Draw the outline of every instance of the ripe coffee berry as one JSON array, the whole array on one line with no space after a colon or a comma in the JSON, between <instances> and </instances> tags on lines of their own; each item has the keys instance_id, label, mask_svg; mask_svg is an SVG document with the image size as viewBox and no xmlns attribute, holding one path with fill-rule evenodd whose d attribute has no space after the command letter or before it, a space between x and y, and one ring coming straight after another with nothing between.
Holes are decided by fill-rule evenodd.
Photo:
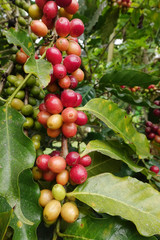
<instances>
[{"instance_id":1,"label":"ripe coffee berry","mask_svg":"<svg viewBox=\"0 0 160 240\"><path fill-rule=\"evenodd\" d=\"M61 94L61 100L64 107L74 107L77 100L77 95L74 91L70 89L68 89L64 90Z\"/></svg>"},{"instance_id":2,"label":"ripe coffee berry","mask_svg":"<svg viewBox=\"0 0 160 240\"><path fill-rule=\"evenodd\" d=\"M62 61L62 55L60 51L55 47L50 47L52 48L48 48L46 52L46 56L47 60L53 64L53 65L60 64Z\"/></svg>"},{"instance_id":3,"label":"ripe coffee berry","mask_svg":"<svg viewBox=\"0 0 160 240\"><path fill-rule=\"evenodd\" d=\"M78 1L76 0L72 0L72 1L69 6L65 7L65 10L69 13L73 15L78 11L79 7Z\"/></svg>"},{"instance_id":4,"label":"ripe coffee berry","mask_svg":"<svg viewBox=\"0 0 160 240\"><path fill-rule=\"evenodd\" d=\"M56 114L60 113L63 109L63 106L61 100L58 98L53 96L53 97L48 98L46 102L45 103L46 108L48 112L52 114Z\"/></svg>"},{"instance_id":5,"label":"ripe coffee berry","mask_svg":"<svg viewBox=\"0 0 160 240\"><path fill-rule=\"evenodd\" d=\"M81 105L82 101L82 97L80 93L76 93L77 97L77 99L75 103L74 107L77 107Z\"/></svg>"},{"instance_id":6,"label":"ripe coffee berry","mask_svg":"<svg viewBox=\"0 0 160 240\"><path fill-rule=\"evenodd\" d=\"M48 0L35 0L36 4L38 5L40 9L43 9L44 6L47 1Z\"/></svg>"},{"instance_id":7,"label":"ripe coffee berry","mask_svg":"<svg viewBox=\"0 0 160 240\"><path fill-rule=\"evenodd\" d=\"M52 93L50 93L46 95L44 99L44 103L45 102L50 98L53 97L57 97L57 95Z\"/></svg>"},{"instance_id":8,"label":"ripe coffee berry","mask_svg":"<svg viewBox=\"0 0 160 240\"><path fill-rule=\"evenodd\" d=\"M73 75L69 76L70 80L70 88L72 89L76 88L78 84L78 80L73 76L71 76Z\"/></svg>"},{"instance_id":9,"label":"ripe coffee berry","mask_svg":"<svg viewBox=\"0 0 160 240\"><path fill-rule=\"evenodd\" d=\"M66 68L65 67L63 64L56 64L53 68L53 73L55 77L55 78L60 79L64 78L66 76L67 72Z\"/></svg>"},{"instance_id":10,"label":"ripe coffee berry","mask_svg":"<svg viewBox=\"0 0 160 240\"><path fill-rule=\"evenodd\" d=\"M146 124L147 127L152 127L152 125L153 125L151 121L147 121Z\"/></svg>"},{"instance_id":11,"label":"ripe coffee berry","mask_svg":"<svg viewBox=\"0 0 160 240\"><path fill-rule=\"evenodd\" d=\"M61 88L66 89L70 87L71 83L70 79L67 75L63 78L58 80L58 84Z\"/></svg>"},{"instance_id":12,"label":"ripe coffee berry","mask_svg":"<svg viewBox=\"0 0 160 240\"><path fill-rule=\"evenodd\" d=\"M76 121L78 114L76 109L75 111L75 109L71 107L69 107L65 108L62 112L62 115L61 113L64 122L68 123L72 123Z\"/></svg>"},{"instance_id":13,"label":"ripe coffee berry","mask_svg":"<svg viewBox=\"0 0 160 240\"><path fill-rule=\"evenodd\" d=\"M63 120L61 114L54 114L52 115L48 118L47 123L48 128L49 128L53 130L59 129L62 125L63 124Z\"/></svg>"},{"instance_id":14,"label":"ripe coffee berry","mask_svg":"<svg viewBox=\"0 0 160 240\"><path fill-rule=\"evenodd\" d=\"M40 169L44 171L50 170L48 168L48 162L51 157L52 156L45 154L43 154L39 156L36 160L36 164L38 167Z\"/></svg>"},{"instance_id":15,"label":"ripe coffee berry","mask_svg":"<svg viewBox=\"0 0 160 240\"><path fill-rule=\"evenodd\" d=\"M63 185L63 186L67 184L69 180L69 172L67 170L63 170L62 172L57 174L56 178L56 182L59 184Z\"/></svg>"},{"instance_id":16,"label":"ripe coffee berry","mask_svg":"<svg viewBox=\"0 0 160 240\"><path fill-rule=\"evenodd\" d=\"M85 167L80 164L73 166L70 171L70 178L73 182L77 184L81 184L85 182L87 178L87 172L85 168Z\"/></svg>"},{"instance_id":17,"label":"ripe coffee berry","mask_svg":"<svg viewBox=\"0 0 160 240\"><path fill-rule=\"evenodd\" d=\"M148 135L147 136L147 137L149 140L153 140L155 137L155 133L152 133L152 132Z\"/></svg>"},{"instance_id":18,"label":"ripe coffee berry","mask_svg":"<svg viewBox=\"0 0 160 240\"><path fill-rule=\"evenodd\" d=\"M56 47L61 51L67 51L67 50L69 46L69 41L65 38L60 37L62 38L57 39L56 43Z\"/></svg>"},{"instance_id":19,"label":"ripe coffee berry","mask_svg":"<svg viewBox=\"0 0 160 240\"><path fill-rule=\"evenodd\" d=\"M158 125L153 124L152 127L152 131L156 133L158 129Z\"/></svg>"},{"instance_id":20,"label":"ripe coffee berry","mask_svg":"<svg viewBox=\"0 0 160 240\"><path fill-rule=\"evenodd\" d=\"M81 158L80 159L79 163L85 167L89 166L91 164L92 160L90 156L88 155L86 155Z\"/></svg>"},{"instance_id":21,"label":"ripe coffee berry","mask_svg":"<svg viewBox=\"0 0 160 240\"><path fill-rule=\"evenodd\" d=\"M154 165L150 167L150 169L151 171L156 173L157 175L159 171L159 167L158 167Z\"/></svg>"},{"instance_id":22,"label":"ripe coffee berry","mask_svg":"<svg viewBox=\"0 0 160 240\"><path fill-rule=\"evenodd\" d=\"M70 5L72 1L73 0L62 0L64 1L60 0L56 0L57 5L63 8L64 8Z\"/></svg>"},{"instance_id":23,"label":"ripe coffee berry","mask_svg":"<svg viewBox=\"0 0 160 240\"><path fill-rule=\"evenodd\" d=\"M72 73L73 72L79 68L81 64L81 60L80 57L74 54L70 54L72 55L68 55L67 58L66 56L63 62L64 66L65 66L68 73Z\"/></svg>"},{"instance_id":24,"label":"ripe coffee berry","mask_svg":"<svg viewBox=\"0 0 160 240\"><path fill-rule=\"evenodd\" d=\"M51 171L55 173L59 173L63 171L66 167L66 163L65 159L60 156L54 156L50 158L48 162L48 166Z\"/></svg>"},{"instance_id":25,"label":"ripe coffee berry","mask_svg":"<svg viewBox=\"0 0 160 240\"><path fill-rule=\"evenodd\" d=\"M47 125L47 121L48 119L51 115L51 114L45 111L42 111L38 113L37 118L38 122L45 126Z\"/></svg>"},{"instance_id":26,"label":"ripe coffee berry","mask_svg":"<svg viewBox=\"0 0 160 240\"><path fill-rule=\"evenodd\" d=\"M46 171L44 171L43 174L43 178L44 180L49 182L53 181L56 177L56 173L54 173L50 170Z\"/></svg>"},{"instance_id":27,"label":"ripe coffee berry","mask_svg":"<svg viewBox=\"0 0 160 240\"><path fill-rule=\"evenodd\" d=\"M75 123L63 123L62 128L62 132L65 137L68 138L75 136L77 132L77 127Z\"/></svg>"},{"instance_id":28,"label":"ripe coffee berry","mask_svg":"<svg viewBox=\"0 0 160 240\"><path fill-rule=\"evenodd\" d=\"M48 28L47 27L44 23L39 20L34 20L32 21L30 27L31 25L31 31L36 35L40 37L42 37L46 36L48 32Z\"/></svg>"},{"instance_id":29,"label":"ripe coffee berry","mask_svg":"<svg viewBox=\"0 0 160 240\"><path fill-rule=\"evenodd\" d=\"M68 19L64 17L60 17L56 22L55 26L57 34L61 37L66 37L70 32L70 23Z\"/></svg>"},{"instance_id":30,"label":"ripe coffee berry","mask_svg":"<svg viewBox=\"0 0 160 240\"><path fill-rule=\"evenodd\" d=\"M76 112L78 113L77 120L75 122L77 125L82 126L86 124L88 120L87 116L84 112L78 111Z\"/></svg>"},{"instance_id":31,"label":"ripe coffee berry","mask_svg":"<svg viewBox=\"0 0 160 240\"><path fill-rule=\"evenodd\" d=\"M39 106L39 110L42 111L47 111L45 104L46 103L41 103Z\"/></svg>"},{"instance_id":32,"label":"ripe coffee berry","mask_svg":"<svg viewBox=\"0 0 160 240\"><path fill-rule=\"evenodd\" d=\"M83 22L79 19L76 19L76 18L72 20L70 24L70 29L71 27L70 31L70 35L73 37L79 37L82 33L83 35L84 30L84 26Z\"/></svg>"},{"instance_id":33,"label":"ripe coffee berry","mask_svg":"<svg viewBox=\"0 0 160 240\"><path fill-rule=\"evenodd\" d=\"M160 136L158 135L155 136L155 141L158 143L160 143Z\"/></svg>"},{"instance_id":34,"label":"ripe coffee berry","mask_svg":"<svg viewBox=\"0 0 160 240\"><path fill-rule=\"evenodd\" d=\"M146 127L145 130L145 131L148 135L151 131L151 127Z\"/></svg>"},{"instance_id":35,"label":"ripe coffee berry","mask_svg":"<svg viewBox=\"0 0 160 240\"><path fill-rule=\"evenodd\" d=\"M80 156L79 153L75 152L70 152L66 157L66 161L69 166L74 166L78 164L80 160Z\"/></svg>"},{"instance_id":36,"label":"ripe coffee berry","mask_svg":"<svg viewBox=\"0 0 160 240\"><path fill-rule=\"evenodd\" d=\"M54 25L54 21L55 23L54 19L49 19L44 15L43 14L41 21L42 19L42 22L46 25L48 29L53 29Z\"/></svg>"},{"instance_id":37,"label":"ripe coffee berry","mask_svg":"<svg viewBox=\"0 0 160 240\"><path fill-rule=\"evenodd\" d=\"M53 150L50 154L50 156L53 156L51 157L56 156L60 156L60 151L56 150L54 152Z\"/></svg>"},{"instance_id":38,"label":"ripe coffee berry","mask_svg":"<svg viewBox=\"0 0 160 240\"><path fill-rule=\"evenodd\" d=\"M57 15L58 9L57 4L53 1L49 1L44 5L43 10L43 12L45 16L49 19L52 19L56 17Z\"/></svg>"},{"instance_id":39,"label":"ripe coffee berry","mask_svg":"<svg viewBox=\"0 0 160 240\"><path fill-rule=\"evenodd\" d=\"M72 76L74 76L78 81L79 82L83 81L84 77L84 73L79 67L76 71L72 72Z\"/></svg>"}]
</instances>

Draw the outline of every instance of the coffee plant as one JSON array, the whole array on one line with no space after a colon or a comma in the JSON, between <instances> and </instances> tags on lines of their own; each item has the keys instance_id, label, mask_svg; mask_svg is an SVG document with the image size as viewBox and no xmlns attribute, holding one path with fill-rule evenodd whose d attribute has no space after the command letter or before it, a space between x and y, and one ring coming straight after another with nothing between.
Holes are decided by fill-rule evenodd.
<instances>
[{"instance_id":1,"label":"coffee plant","mask_svg":"<svg viewBox=\"0 0 160 240\"><path fill-rule=\"evenodd\" d=\"M159 72L160 60L160 27L160 1L120 0L49 0L0 0L0 107L0 240L94 240L155 240L160 239L160 110L160 76Z\"/></svg>"}]
</instances>

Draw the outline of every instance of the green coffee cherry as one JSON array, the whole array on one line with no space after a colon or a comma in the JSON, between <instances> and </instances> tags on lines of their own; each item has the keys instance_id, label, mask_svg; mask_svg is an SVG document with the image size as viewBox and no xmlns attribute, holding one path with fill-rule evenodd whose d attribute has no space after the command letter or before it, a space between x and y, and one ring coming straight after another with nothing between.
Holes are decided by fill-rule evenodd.
<instances>
[{"instance_id":1,"label":"green coffee cherry","mask_svg":"<svg viewBox=\"0 0 160 240\"><path fill-rule=\"evenodd\" d=\"M25 129L29 129L33 127L34 125L34 120L32 118L28 117L26 117L26 121L23 125L23 126Z\"/></svg>"},{"instance_id":2,"label":"green coffee cherry","mask_svg":"<svg viewBox=\"0 0 160 240\"><path fill-rule=\"evenodd\" d=\"M65 198L66 194L65 188L60 184L55 184L52 189L52 193L54 198L59 201L61 201Z\"/></svg>"},{"instance_id":3,"label":"green coffee cherry","mask_svg":"<svg viewBox=\"0 0 160 240\"><path fill-rule=\"evenodd\" d=\"M25 91L24 90L20 90L16 95L15 97L19 99L23 100L25 96Z\"/></svg>"},{"instance_id":4,"label":"green coffee cherry","mask_svg":"<svg viewBox=\"0 0 160 240\"><path fill-rule=\"evenodd\" d=\"M31 97L29 97L28 101L30 105L35 106L37 103L35 98Z\"/></svg>"},{"instance_id":5,"label":"green coffee cherry","mask_svg":"<svg viewBox=\"0 0 160 240\"><path fill-rule=\"evenodd\" d=\"M7 77L7 81L13 85L14 85L14 83L18 80L16 76L12 75L8 75Z\"/></svg>"},{"instance_id":6,"label":"green coffee cherry","mask_svg":"<svg viewBox=\"0 0 160 240\"><path fill-rule=\"evenodd\" d=\"M14 109L19 110L21 110L24 105L23 101L19 100L21 99L15 98L14 98L11 103L11 105Z\"/></svg>"},{"instance_id":7,"label":"green coffee cherry","mask_svg":"<svg viewBox=\"0 0 160 240\"><path fill-rule=\"evenodd\" d=\"M33 108L30 104L26 104L28 105L24 105L21 110L21 111L24 116L28 116L32 114L33 112Z\"/></svg>"}]
</instances>

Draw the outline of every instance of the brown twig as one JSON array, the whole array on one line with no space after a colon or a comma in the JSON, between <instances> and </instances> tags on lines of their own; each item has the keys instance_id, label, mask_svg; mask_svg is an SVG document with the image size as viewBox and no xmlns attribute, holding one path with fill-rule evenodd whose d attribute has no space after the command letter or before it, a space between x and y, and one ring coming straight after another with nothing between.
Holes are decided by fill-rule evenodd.
<instances>
[{"instance_id":1,"label":"brown twig","mask_svg":"<svg viewBox=\"0 0 160 240\"><path fill-rule=\"evenodd\" d=\"M62 142L61 151L61 155L63 158L67 158L66 157L68 153L68 143L67 139L63 134L62 137Z\"/></svg>"}]
</instances>

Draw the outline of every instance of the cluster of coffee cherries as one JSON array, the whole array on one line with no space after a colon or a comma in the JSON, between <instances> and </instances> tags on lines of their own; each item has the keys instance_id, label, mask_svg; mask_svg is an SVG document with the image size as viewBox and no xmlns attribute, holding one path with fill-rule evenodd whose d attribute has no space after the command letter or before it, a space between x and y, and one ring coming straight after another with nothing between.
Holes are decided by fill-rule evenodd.
<instances>
[{"instance_id":1,"label":"cluster of coffee cherries","mask_svg":"<svg viewBox=\"0 0 160 240\"><path fill-rule=\"evenodd\" d=\"M146 123L146 127L145 129L146 135L149 140L155 140L155 142L160 143L160 126L157 125L152 123L151 121L147 121Z\"/></svg>"},{"instance_id":2,"label":"cluster of coffee cherries","mask_svg":"<svg viewBox=\"0 0 160 240\"><path fill-rule=\"evenodd\" d=\"M130 8L132 2L130 1L132 0L118 0L116 1L117 3L120 7Z\"/></svg>"}]
</instances>

